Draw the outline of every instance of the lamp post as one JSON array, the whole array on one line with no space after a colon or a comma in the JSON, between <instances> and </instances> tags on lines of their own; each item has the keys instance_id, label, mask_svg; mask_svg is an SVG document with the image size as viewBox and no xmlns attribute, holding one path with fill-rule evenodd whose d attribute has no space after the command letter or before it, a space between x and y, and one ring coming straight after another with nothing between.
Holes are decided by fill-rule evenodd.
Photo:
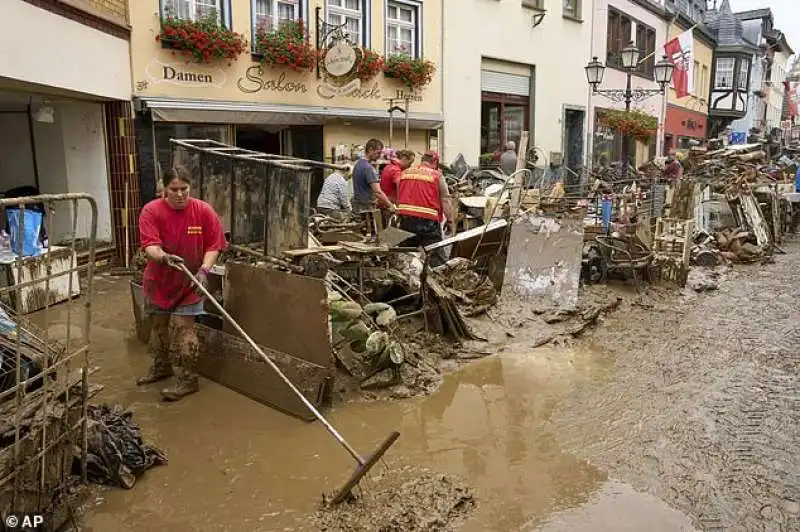
<instances>
[{"instance_id":1,"label":"lamp post","mask_svg":"<svg viewBox=\"0 0 800 532\"><path fill-rule=\"evenodd\" d=\"M592 89L592 93L601 95L614 102L624 102L626 111L630 111L631 102L641 102L652 96L665 94L667 87L671 81L674 70L674 64L668 60L666 55L654 65L654 79L659 85L659 89L652 89L632 88L632 79L633 73L639 63L640 50L631 42L621 52L622 67L626 74L626 89L598 89L602 82L606 66L599 62L596 56L589 62L585 68L587 80ZM627 176L629 160L628 149L628 138L626 134L623 138L622 157L624 175Z\"/></svg>"}]
</instances>

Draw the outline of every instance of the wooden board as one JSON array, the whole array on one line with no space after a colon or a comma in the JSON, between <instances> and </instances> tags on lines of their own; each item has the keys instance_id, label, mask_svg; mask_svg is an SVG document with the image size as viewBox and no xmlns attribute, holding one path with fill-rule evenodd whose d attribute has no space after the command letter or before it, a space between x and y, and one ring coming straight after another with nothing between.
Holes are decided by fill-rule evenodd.
<instances>
[{"instance_id":1,"label":"wooden board","mask_svg":"<svg viewBox=\"0 0 800 532\"><path fill-rule=\"evenodd\" d=\"M228 263L226 275L227 292L225 298L225 308L254 341L269 348L328 368L333 362L329 332L327 301L327 291L323 280L237 263ZM229 325L225 325L225 332L235 332Z\"/></svg>"},{"instance_id":2,"label":"wooden board","mask_svg":"<svg viewBox=\"0 0 800 532\"><path fill-rule=\"evenodd\" d=\"M221 218L225 232L231 231L232 223L231 205L233 161L228 159L202 154L200 158L200 198L209 203Z\"/></svg>"},{"instance_id":3,"label":"wooden board","mask_svg":"<svg viewBox=\"0 0 800 532\"><path fill-rule=\"evenodd\" d=\"M266 210L267 206L267 166L236 161L233 165L233 208L231 236L233 244L247 244L255 242L263 242L265 238Z\"/></svg>"},{"instance_id":4,"label":"wooden board","mask_svg":"<svg viewBox=\"0 0 800 532\"><path fill-rule=\"evenodd\" d=\"M311 412L263 359L247 342L237 337L198 323L197 328L201 351L197 370L201 375L238 392L258 402L272 407L287 414L309 421L316 419ZM273 360L281 371L315 407L320 407L327 388L332 382L332 374L329 369L270 349L264 346L258 346Z\"/></svg>"},{"instance_id":5,"label":"wooden board","mask_svg":"<svg viewBox=\"0 0 800 532\"><path fill-rule=\"evenodd\" d=\"M311 172L291 170L275 166L268 169L266 221L265 254L272 256L280 256L281 251L292 249L305 248L308 242L309 201Z\"/></svg>"}]
</instances>

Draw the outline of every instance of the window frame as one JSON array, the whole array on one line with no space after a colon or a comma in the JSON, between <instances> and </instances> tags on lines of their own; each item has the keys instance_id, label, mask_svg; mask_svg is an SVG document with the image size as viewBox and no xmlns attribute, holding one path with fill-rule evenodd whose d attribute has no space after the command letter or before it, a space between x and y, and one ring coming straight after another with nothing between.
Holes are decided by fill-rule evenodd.
<instances>
[{"instance_id":1,"label":"window frame","mask_svg":"<svg viewBox=\"0 0 800 532\"><path fill-rule=\"evenodd\" d=\"M583 4L582 0L562 0L562 16L565 18L577 21L582 21L582 12ZM575 6L573 10L568 10L567 2L573 2Z\"/></svg>"},{"instance_id":2,"label":"window frame","mask_svg":"<svg viewBox=\"0 0 800 532\"><path fill-rule=\"evenodd\" d=\"M422 2L415 0L386 0L384 3L384 31L385 35L384 44L384 51L386 55L394 55L394 53L390 53L389 40L389 28L390 24L389 13L389 8L393 5L411 10L414 18L412 34L412 53L409 54L412 58L419 59L423 58L423 9ZM391 20L401 23L399 25L408 27L408 24L396 19Z\"/></svg>"},{"instance_id":3,"label":"window frame","mask_svg":"<svg viewBox=\"0 0 800 532\"><path fill-rule=\"evenodd\" d=\"M218 16L220 22L222 26L229 30L232 29L231 16L231 0L209 0L216 3ZM188 1L191 4L195 4L197 0L159 0L159 13L161 20L167 16L167 3ZM196 19L192 18L193 22Z\"/></svg>"},{"instance_id":4,"label":"window frame","mask_svg":"<svg viewBox=\"0 0 800 532\"><path fill-rule=\"evenodd\" d=\"M632 39L640 52L640 59L649 56L643 63L639 63L632 73L645 78L652 78L654 74L655 58L657 35L655 28L609 5L607 19L606 66L616 70L625 71L621 61L621 52ZM628 32L626 36L622 37L624 32Z\"/></svg>"},{"instance_id":5,"label":"window frame","mask_svg":"<svg viewBox=\"0 0 800 532\"><path fill-rule=\"evenodd\" d=\"M360 24L360 39L355 44L364 48L369 48L371 43L371 6L372 2L369 0L358 0L360 6L359 10ZM333 6L329 4L330 0L325 0L324 5L324 22L329 25L329 14L336 14L342 17L352 16L354 10L339 6ZM347 0L340 0L344 3Z\"/></svg>"},{"instance_id":6,"label":"window frame","mask_svg":"<svg viewBox=\"0 0 800 532\"><path fill-rule=\"evenodd\" d=\"M308 11L307 6L307 0L295 0L295 16L290 20L302 20L305 24L308 29L307 16ZM258 16L256 8L258 0L251 0L251 32L254 37L258 29ZM290 3L292 0L268 0L269 3L275 8L277 13L279 3ZM281 19L278 19L276 24L268 29L277 29ZM255 46L254 41L251 46Z\"/></svg>"},{"instance_id":7,"label":"window frame","mask_svg":"<svg viewBox=\"0 0 800 532\"><path fill-rule=\"evenodd\" d=\"M736 90L747 92L749 83L750 60L742 57L741 57L736 60L735 72L736 76ZM744 72L742 72L743 66L744 68Z\"/></svg>"},{"instance_id":8,"label":"window frame","mask_svg":"<svg viewBox=\"0 0 800 532\"><path fill-rule=\"evenodd\" d=\"M715 59L714 70L713 90L733 90L736 85L735 76L736 78L736 70L737 62L735 57L719 57ZM721 61L728 61L732 62L729 81L725 86L718 83L719 74L720 70L719 66Z\"/></svg>"},{"instance_id":9,"label":"window frame","mask_svg":"<svg viewBox=\"0 0 800 532\"><path fill-rule=\"evenodd\" d=\"M531 98L523 96L498 93L486 91L481 91L481 124L479 134L479 147L480 145L480 136L484 127L482 122L483 118L482 113L484 103L494 103L499 105L499 127L500 145L499 149L501 152L507 139L506 137L505 124L503 118L506 105L523 107L524 113L523 130L527 130L530 126L530 120Z\"/></svg>"}]
</instances>

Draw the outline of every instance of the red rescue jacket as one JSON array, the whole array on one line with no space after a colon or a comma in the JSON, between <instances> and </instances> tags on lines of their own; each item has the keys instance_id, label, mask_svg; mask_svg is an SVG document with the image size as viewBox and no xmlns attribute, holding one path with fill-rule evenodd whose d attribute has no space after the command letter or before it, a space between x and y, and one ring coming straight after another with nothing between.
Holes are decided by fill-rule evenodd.
<instances>
[{"instance_id":1,"label":"red rescue jacket","mask_svg":"<svg viewBox=\"0 0 800 532\"><path fill-rule=\"evenodd\" d=\"M442 172L422 166L416 166L407 169L401 174L398 185L398 195L397 214L405 216L411 216L438 221L443 219L439 186Z\"/></svg>"}]
</instances>

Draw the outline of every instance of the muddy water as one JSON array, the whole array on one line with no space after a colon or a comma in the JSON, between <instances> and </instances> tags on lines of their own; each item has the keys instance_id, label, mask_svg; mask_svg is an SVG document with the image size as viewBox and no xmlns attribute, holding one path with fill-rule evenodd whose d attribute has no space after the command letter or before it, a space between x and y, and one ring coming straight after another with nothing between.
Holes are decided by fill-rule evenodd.
<instances>
[{"instance_id":1,"label":"muddy water","mask_svg":"<svg viewBox=\"0 0 800 532\"><path fill-rule=\"evenodd\" d=\"M358 450L367 455L394 429L402 436L375 471L387 474L394 468L417 467L457 476L475 489L479 505L476 515L462 528L469 531L558 530L690 530L690 521L651 496L641 494L559 447L550 418L565 396L576 389L610 379L613 359L604 353L586 349L572 351L539 349L524 353L505 353L478 361L447 377L436 395L412 400L344 405L329 412L329 418ZM318 423L308 424L286 416L206 380L200 393L174 405L158 402L158 386L137 388L132 381L149 366L143 346L132 339L130 297L126 280L98 280L93 323L93 364L101 368L92 381L106 386L96 401L121 403L132 409L147 439L168 451L169 465L148 471L132 491L103 490L85 518L84 531L130 530L314 530L308 517L316 510L322 494L336 488L350 475L354 462ZM364 497L369 497L370 484L380 481L370 477L362 484ZM64 332L63 323L53 322L52 333Z\"/></svg>"}]
</instances>

